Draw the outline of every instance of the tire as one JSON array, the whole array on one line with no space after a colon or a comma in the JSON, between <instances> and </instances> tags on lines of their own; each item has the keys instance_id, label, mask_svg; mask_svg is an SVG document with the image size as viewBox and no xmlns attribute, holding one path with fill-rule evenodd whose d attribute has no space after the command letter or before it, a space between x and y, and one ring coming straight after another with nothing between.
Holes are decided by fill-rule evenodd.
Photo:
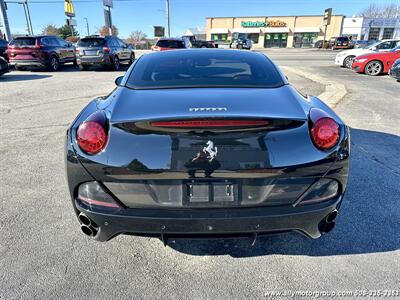
<instances>
[{"instance_id":1,"label":"tire","mask_svg":"<svg viewBox=\"0 0 400 300\"><path fill-rule=\"evenodd\" d=\"M239 45L238 44L237 49L243 49L243 45Z\"/></svg>"},{"instance_id":2,"label":"tire","mask_svg":"<svg viewBox=\"0 0 400 300\"><path fill-rule=\"evenodd\" d=\"M88 66L84 65L79 65L79 69L82 71L86 71L90 68Z\"/></svg>"},{"instance_id":3,"label":"tire","mask_svg":"<svg viewBox=\"0 0 400 300\"><path fill-rule=\"evenodd\" d=\"M376 76L382 73L383 69L383 64L379 61L375 60L370 62L365 66L364 72L366 72L364 73L370 76Z\"/></svg>"},{"instance_id":4,"label":"tire","mask_svg":"<svg viewBox=\"0 0 400 300\"><path fill-rule=\"evenodd\" d=\"M343 63L343 67L350 69L352 68L352 64L354 60L355 56L350 56L352 55L348 56L344 59Z\"/></svg>"},{"instance_id":5,"label":"tire","mask_svg":"<svg viewBox=\"0 0 400 300\"><path fill-rule=\"evenodd\" d=\"M133 64L133 63L135 59L135 55L132 51L130 58L128 62L129 65Z\"/></svg>"},{"instance_id":6,"label":"tire","mask_svg":"<svg viewBox=\"0 0 400 300\"><path fill-rule=\"evenodd\" d=\"M115 71L118 71L120 67L120 62L118 56L114 56L113 60L112 61L111 69Z\"/></svg>"},{"instance_id":7,"label":"tire","mask_svg":"<svg viewBox=\"0 0 400 300\"><path fill-rule=\"evenodd\" d=\"M199 48L207 48L207 46L203 45Z\"/></svg>"},{"instance_id":8,"label":"tire","mask_svg":"<svg viewBox=\"0 0 400 300\"><path fill-rule=\"evenodd\" d=\"M51 57L50 55L48 69L51 71L58 71L58 70L60 66L59 61L57 57L58 56L52 55Z\"/></svg>"}]
</instances>

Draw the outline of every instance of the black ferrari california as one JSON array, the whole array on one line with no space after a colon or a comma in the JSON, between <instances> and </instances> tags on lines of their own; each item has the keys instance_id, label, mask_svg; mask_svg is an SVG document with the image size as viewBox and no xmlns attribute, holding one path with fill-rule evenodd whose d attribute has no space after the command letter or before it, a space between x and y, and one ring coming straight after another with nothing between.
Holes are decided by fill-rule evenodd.
<instances>
[{"instance_id":1,"label":"black ferrari california","mask_svg":"<svg viewBox=\"0 0 400 300\"><path fill-rule=\"evenodd\" d=\"M263 53L216 49L189 49L145 54L134 62L124 76L116 79L116 88L107 96L92 100L80 113L66 132L66 171L72 203L83 233L99 241L106 241L121 234L159 237L165 244L169 238L251 237L253 242L259 235L295 231L312 238L317 238L333 229L347 184L349 161L349 129L327 105L317 98L303 96L292 87L276 65Z\"/></svg>"}]
</instances>

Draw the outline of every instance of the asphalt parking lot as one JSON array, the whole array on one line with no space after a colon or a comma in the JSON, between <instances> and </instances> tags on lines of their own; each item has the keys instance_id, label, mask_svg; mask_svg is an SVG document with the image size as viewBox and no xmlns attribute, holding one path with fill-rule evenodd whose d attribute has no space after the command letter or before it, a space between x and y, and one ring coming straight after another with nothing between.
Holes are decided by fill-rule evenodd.
<instances>
[{"instance_id":1,"label":"asphalt parking lot","mask_svg":"<svg viewBox=\"0 0 400 300\"><path fill-rule=\"evenodd\" d=\"M317 240L312 240L296 234L287 234L262 238L252 247L248 240L192 241L179 240L166 247L157 239L120 236L106 243L99 243L89 239L81 233L67 191L64 168L64 138L67 127L76 115L93 97L109 93L114 87L114 79L124 72L91 71L81 72L69 65L58 72L13 72L0 77L0 194L0 299L159 299L266 298L269 291L324 291L399 290L400 250L400 136L400 83L387 76L369 77L333 66L334 53L329 51L284 49L266 52L277 64L284 67L290 82L303 93L318 95L324 91L325 86L297 74L296 69L345 85L348 94L336 105L335 110L351 128L352 159L348 188L336 228L329 234Z\"/></svg>"}]
</instances>

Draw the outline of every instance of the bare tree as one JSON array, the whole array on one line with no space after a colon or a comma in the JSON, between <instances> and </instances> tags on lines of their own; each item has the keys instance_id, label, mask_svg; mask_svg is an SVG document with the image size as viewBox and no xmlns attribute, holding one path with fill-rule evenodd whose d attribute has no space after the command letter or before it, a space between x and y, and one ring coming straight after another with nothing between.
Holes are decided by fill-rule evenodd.
<instances>
[{"instance_id":1,"label":"bare tree","mask_svg":"<svg viewBox=\"0 0 400 300\"><path fill-rule=\"evenodd\" d=\"M367 8L360 12L360 16L368 18L397 18L400 12L399 11L398 5L391 3L393 4L383 5L372 4L367 7Z\"/></svg>"},{"instance_id":2,"label":"bare tree","mask_svg":"<svg viewBox=\"0 0 400 300\"><path fill-rule=\"evenodd\" d=\"M58 35L59 33L59 29L53 24L49 24L45 26L44 26L42 30L42 34L47 35Z\"/></svg>"},{"instance_id":3,"label":"bare tree","mask_svg":"<svg viewBox=\"0 0 400 300\"><path fill-rule=\"evenodd\" d=\"M139 43L147 38L147 34L139 30L135 30L137 31L132 32L129 37L128 39L130 43L134 44L138 44Z\"/></svg>"}]
</instances>

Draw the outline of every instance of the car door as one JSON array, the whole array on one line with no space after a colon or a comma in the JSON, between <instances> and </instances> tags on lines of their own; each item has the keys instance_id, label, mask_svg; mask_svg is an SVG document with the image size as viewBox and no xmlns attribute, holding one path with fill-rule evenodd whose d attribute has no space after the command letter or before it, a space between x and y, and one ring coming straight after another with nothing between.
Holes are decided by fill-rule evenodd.
<instances>
[{"instance_id":1,"label":"car door","mask_svg":"<svg viewBox=\"0 0 400 300\"><path fill-rule=\"evenodd\" d=\"M47 40L51 48L51 52L55 52L57 55L61 63L64 62L65 58L65 53L62 48L60 42L59 44L58 38L54 37L48 37Z\"/></svg>"}]
</instances>

